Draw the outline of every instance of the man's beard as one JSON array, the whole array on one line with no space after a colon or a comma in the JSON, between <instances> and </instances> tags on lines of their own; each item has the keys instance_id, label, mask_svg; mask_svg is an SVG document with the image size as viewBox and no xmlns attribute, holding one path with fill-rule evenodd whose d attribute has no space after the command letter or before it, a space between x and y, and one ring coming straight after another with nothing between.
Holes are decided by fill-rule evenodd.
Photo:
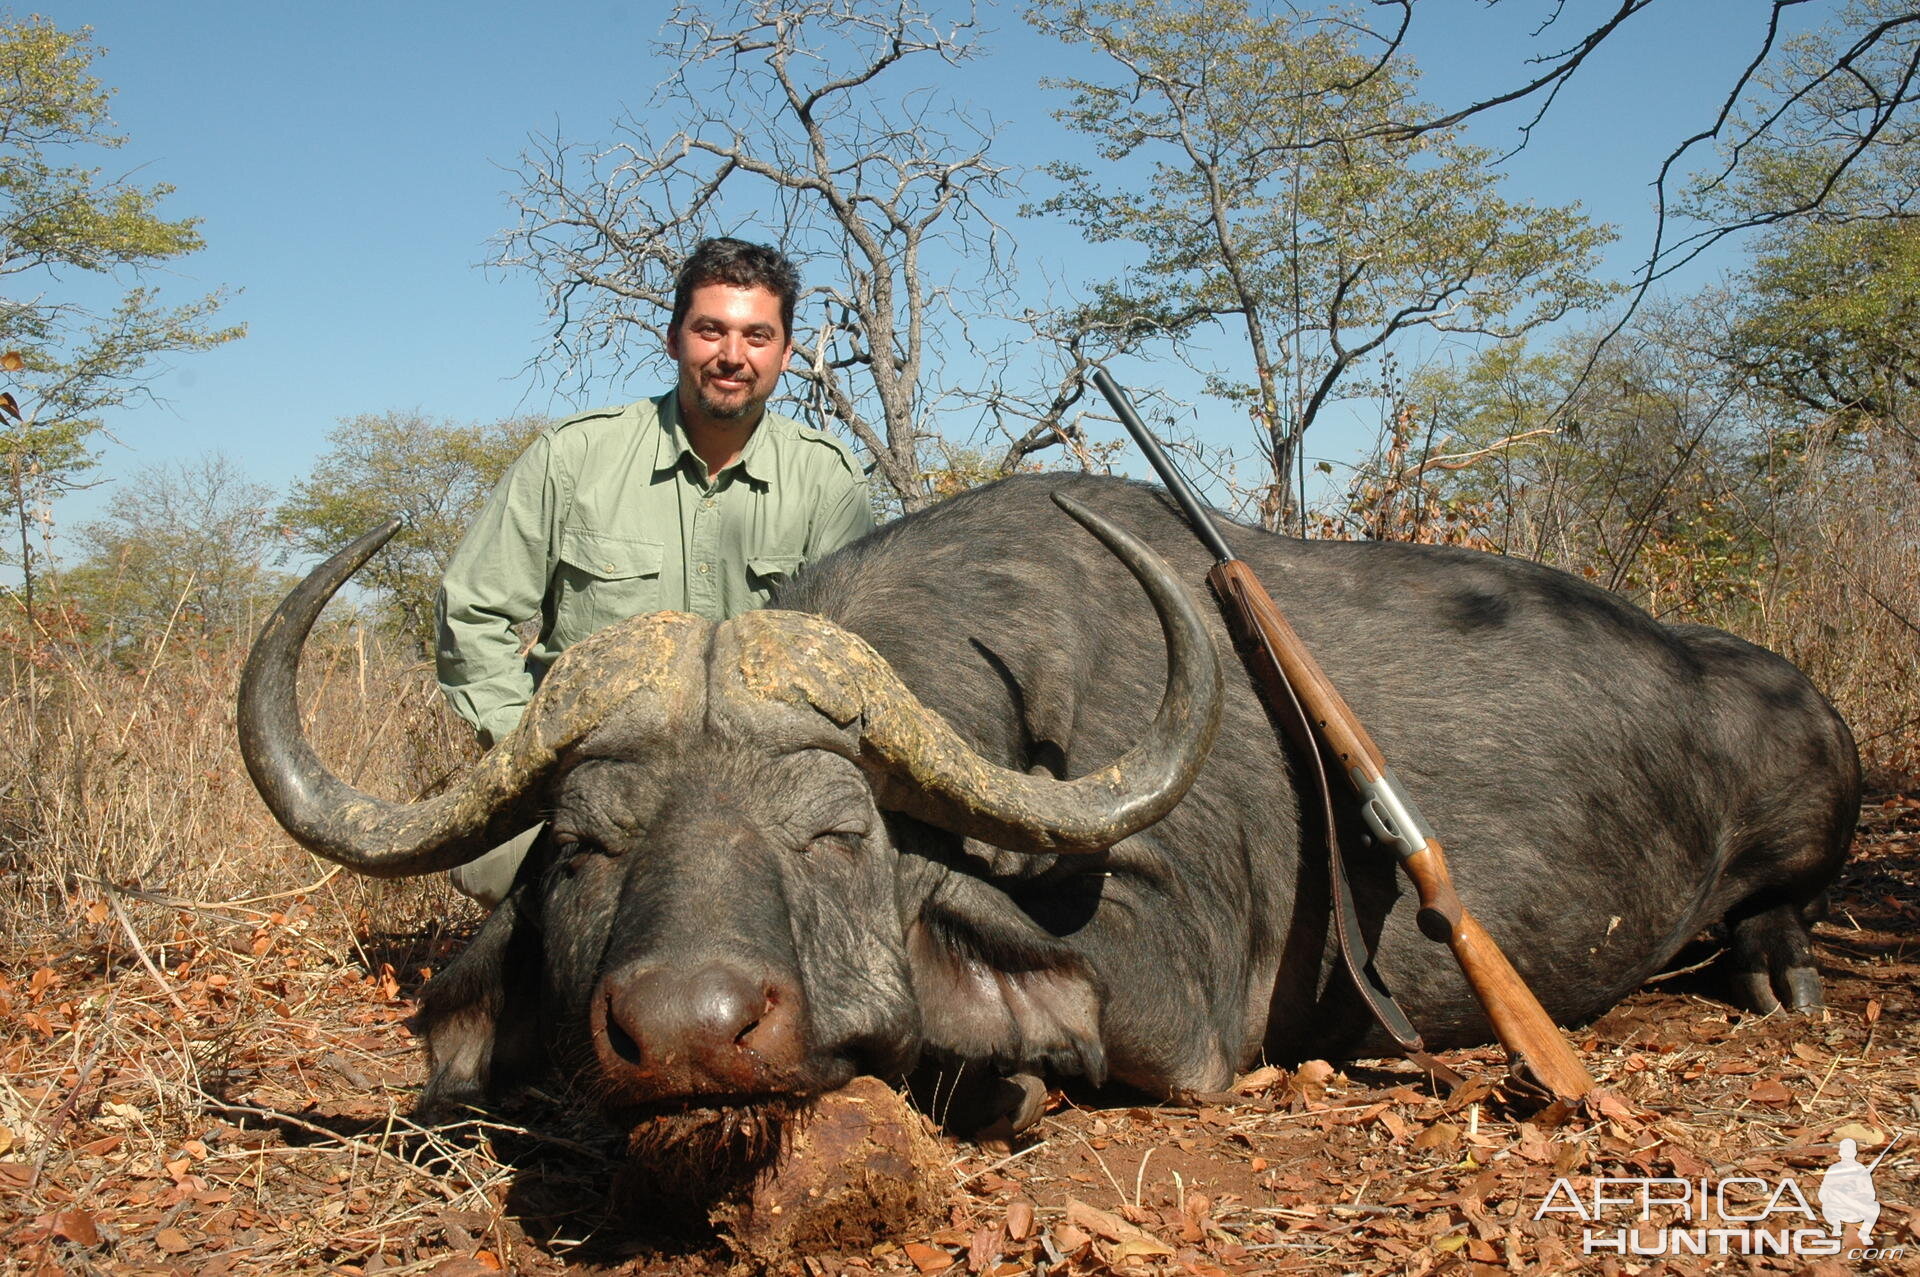
<instances>
[{"instance_id":1,"label":"man's beard","mask_svg":"<svg viewBox=\"0 0 1920 1277\"><path fill-rule=\"evenodd\" d=\"M755 419L764 405L765 399L755 397L750 389L740 391L738 399L719 399L703 378L697 386L696 397L701 410L710 420L736 422Z\"/></svg>"},{"instance_id":2,"label":"man's beard","mask_svg":"<svg viewBox=\"0 0 1920 1277\"><path fill-rule=\"evenodd\" d=\"M703 387L698 396L700 408L709 419L720 421L737 421L748 417L759 405L749 396L744 396L737 401L725 402L715 398Z\"/></svg>"}]
</instances>

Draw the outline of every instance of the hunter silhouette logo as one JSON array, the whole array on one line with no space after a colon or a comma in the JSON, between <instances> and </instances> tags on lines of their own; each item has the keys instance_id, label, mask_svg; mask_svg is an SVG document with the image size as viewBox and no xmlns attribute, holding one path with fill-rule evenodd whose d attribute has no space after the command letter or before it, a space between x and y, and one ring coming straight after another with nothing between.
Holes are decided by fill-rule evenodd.
<instances>
[{"instance_id":1,"label":"hunter silhouette logo","mask_svg":"<svg viewBox=\"0 0 1920 1277\"><path fill-rule=\"evenodd\" d=\"M1822 1214L1836 1236L1844 1236L1846 1224L1859 1223L1861 1245L1872 1246L1871 1232L1880 1210L1871 1175L1893 1146L1892 1142L1877 1156L1871 1166L1863 1166L1857 1159L1857 1142L1850 1137L1840 1141L1838 1160L1824 1173L1818 1193Z\"/></svg>"},{"instance_id":2,"label":"hunter silhouette logo","mask_svg":"<svg viewBox=\"0 0 1920 1277\"><path fill-rule=\"evenodd\" d=\"M1584 1190L1563 1177L1555 1180L1533 1218L1572 1214L1583 1223L1583 1253L1647 1256L1676 1255L1757 1255L1840 1256L1854 1261L1904 1258L1906 1246L1875 1247L1872 1233L1881 1209L1872 1176L1900 1138L1890 1141L1868 1165L1858 1159L1858 1142L1851 1137L1839 1140L1836 1157L1823 1173L1812 1201L1794 1177L1729 1176L1721 1178L1594 1177ZM1848 1246L1848 1234L1857 1228L1858 1244Z\"/></svg>"}]
</instances>

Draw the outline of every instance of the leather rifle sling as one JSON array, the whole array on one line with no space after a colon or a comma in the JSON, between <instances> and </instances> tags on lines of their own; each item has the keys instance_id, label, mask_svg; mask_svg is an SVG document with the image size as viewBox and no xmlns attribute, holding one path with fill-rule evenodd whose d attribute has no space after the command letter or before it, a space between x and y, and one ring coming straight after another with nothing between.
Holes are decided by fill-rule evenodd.
<instances>
[{"instance_id":1,"label":"leather rifle sling","mask_svg":"<svg viewBox=\"0 0 1920 1277\"><path fill-rule=\"evenodd\" d=\"M1466 1078L1426 1050L1424 1040L1377 973L1365 942L1338 835L1338 823L1324 756L1297 695L1273 655L1237 620L1245 614L1237 598L1221 597L1243 658L1264 693L1263 699L1295 759L1303 787L1303 844L1316 833L1326 850L1334 927L1344 966L1375 1020L1393 1039L1401 1053L1446 1086L1457 1089ZM1210 574L1209 581L1217 594L1227 594L1223 581Z\"/></svg>"}]
</instances>

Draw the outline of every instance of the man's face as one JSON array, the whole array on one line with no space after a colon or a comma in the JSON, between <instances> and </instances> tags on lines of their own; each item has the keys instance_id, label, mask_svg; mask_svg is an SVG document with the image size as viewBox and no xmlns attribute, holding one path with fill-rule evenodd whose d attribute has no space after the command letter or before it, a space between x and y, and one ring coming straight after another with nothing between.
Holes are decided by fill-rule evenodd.
<instances>
[{"instance_id":1,"label":"man's face","mask_svg":"<svg viewBox=\"0 0 1920 1277\"><path fill-rule=\"evenodd\" d=\"M669 330L666 349L679 365L679 392L682 411L696 421L715 424L755 424L790 357L791 343L781 321L779 297L761 286L738 287L720 282L697 286L690 295L690 305L680 325Z\"/></svg>"}]
</instances>

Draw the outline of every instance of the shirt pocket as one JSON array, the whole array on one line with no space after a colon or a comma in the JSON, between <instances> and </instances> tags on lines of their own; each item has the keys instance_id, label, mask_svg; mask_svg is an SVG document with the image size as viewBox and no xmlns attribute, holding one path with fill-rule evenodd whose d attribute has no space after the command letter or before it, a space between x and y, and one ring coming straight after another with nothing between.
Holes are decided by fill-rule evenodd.
<instances>
[{"instance_id":1,"label":"shirt pocket","mask_svg":"<svg viewBox=\"0 0 1920 1277\"><path fill-rule=\"evenodd\" d=\"M790 579L806 561L803 555L764 555L749 558L746 562L746 577L752 607L764 606L775 589Z\"/></svg>"},{"instance_id":2,"label":"shirt pocket","mask_svg":"<svg viewBox=\"0 0 1920 1277\"><path fill-rule=\"evenodd\" d=\"M562 536L557 573L558 586L553 636L555 646L565 648L604 627L633 616L661 609L661 571L665 547L660 543L569 529Z\"/></svg>"}]
</instances>

